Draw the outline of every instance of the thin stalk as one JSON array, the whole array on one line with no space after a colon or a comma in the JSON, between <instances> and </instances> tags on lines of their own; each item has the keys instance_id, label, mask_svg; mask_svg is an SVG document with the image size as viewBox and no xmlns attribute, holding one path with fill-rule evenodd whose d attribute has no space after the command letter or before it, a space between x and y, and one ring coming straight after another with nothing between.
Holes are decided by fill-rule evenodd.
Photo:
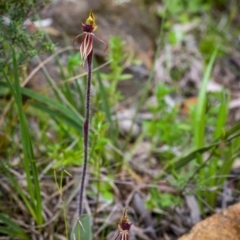
<instances>
[{"instance_id":1,"label":"thin stalk","mask_svg":"<svg viewBox=\"0 0 240 240\"><path fill-rule=\"evenodd\" d=\"M85 185L85 180L87 168L88 156L88 146L89 132L90 114L90 110L91 90L91 86L92 68L92 64L93 50L92 50L87 57L87 64L88 72L87 81L85 109L85 119L83 127L84 145L84 155L83 168L81 181L79 195L79 210L78 208L79 218L82 214L83 197Z\"/></svg>"}]
</instances>

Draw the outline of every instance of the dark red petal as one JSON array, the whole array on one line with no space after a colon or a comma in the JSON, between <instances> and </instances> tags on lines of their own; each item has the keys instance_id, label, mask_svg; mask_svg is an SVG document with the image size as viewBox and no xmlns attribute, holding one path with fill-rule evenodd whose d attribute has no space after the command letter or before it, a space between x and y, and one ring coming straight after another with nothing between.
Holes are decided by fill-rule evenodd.
<instances>
[{"instance_id":1,"label":"dark red petal","mask_svg":"<svg viewBox=\"0 0 240 240\"><path fill-rule=\"evenodd\" d=\"M81 35L85 34L86 33L82 33L78 35L73 39L73 46L75 42Z\"/></svg>"},{"instance_id":2,"label":"dark red petal","mask_svg":"<svg viewBox=\"0 0 240 240\"><path fill-rule=\"evenodd\" d=\"M121 224L120 222L121 229L124 230L130 230L132 223L130 223L122 222Z\"/></svg>"},{"instance_id":3,"label":"dark red petal","mask_svg":"<svg viewBox=\"0 0 240 240\"><path fill-rule=\"evenodd\" d=\"M85 35L83 41L80 46L80 51L83 61L85 61L86 60L88 55L89 55L93 48L93 44L91 43L93 43L92 34L88 33L85 33Z\"/></svg>"},{"instance_id":4,"label":"dark red petal","mask_svg":"<svg viewBox=\"0 0 240 240\"><path fill-rule=\"evenodd\" d=\"M82 24L82 28L84 32L89 32L89 33L93 32L94 28L92 25Z\"/></svg>"},{"instance_id":5,"label":"dark red petal","mask_svg":"<svg viewBox=\"0 0 240 240\"><path fill-rule=\"evenodd\" d=\"M108 47L108 44L104 41L99 38L93 33L91 34L98 40L104 44L105 44L106 47L104 51L106 51Z\"/></svg>"}]
</instances>

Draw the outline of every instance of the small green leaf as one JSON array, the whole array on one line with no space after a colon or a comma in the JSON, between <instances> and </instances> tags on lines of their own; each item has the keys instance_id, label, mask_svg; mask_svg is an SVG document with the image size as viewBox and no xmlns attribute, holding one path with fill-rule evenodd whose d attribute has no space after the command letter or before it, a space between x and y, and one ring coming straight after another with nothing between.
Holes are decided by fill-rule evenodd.
<instances>
[{"instance_id":1,"label":"small green leaf","mask_svg":"<svg viewBox=\"0 0 240 240\"><path fill-rule=\"evenodd\" d=\"M121 74L123 75L119 76L119 80L122 80L120 81L130 79L134 76L131 74Z\"/></svg>"},{"instance_id":2,"label":"small green leaf","mask_svg":"<svg viewBox=\"0 0 240 240\"><path fill-rule=\"evenodd\" d=\"M92 240L93 238L92 239L91 223L91 219L90 215L82 215L76 222L72 230L71 235L71 240Z\"/></svg>"}]
</instances>

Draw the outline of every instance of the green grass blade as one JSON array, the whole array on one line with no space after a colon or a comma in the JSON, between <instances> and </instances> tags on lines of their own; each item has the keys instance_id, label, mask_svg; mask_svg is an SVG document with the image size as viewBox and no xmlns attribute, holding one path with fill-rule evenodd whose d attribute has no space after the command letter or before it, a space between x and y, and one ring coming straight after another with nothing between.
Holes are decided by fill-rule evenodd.
<instances>
[{"instance_id":1,"label":"green grass blade","mask_svg":"<svg viewBox=\"0 0 240 240\"><path fill-rule=\"evenodd\" d=\"M24 159L23 163L24 171L25 171L28 185L28 189L31 199L33 199L34 198L32 182L31 181L31 177L30 168L28 163L26 157L28 157L28 154L26 154L26 145L27 145L25 140L23 141L22 142L24 154ZM20 106L18 101L17 105L18 107L19 113L21 134L21 138L24 138L26 134L28 135L25 130L26 130L22 122L23 121L24 121L21 110L19 110ZM6 74L4 73L5 74L5 78L10 89L14 97L15 101L18 99L17 94L14 89L14 88L11 83ZM35 218L36 216L34 212L35 211L30 211L34 217ZM29 210L33 208L31 207L29 207ZM15 184L14 186L16 186Z\"/></svg>"},{"instance_id":2,"label":"green grass blade","mask_svg":"<svg viewBox=\"0 0 240 240\"><path fill-rule=\"evenodd\" d=\"M73 121L77 124L81 123L82 125L83 119L84 118L79 118L79 116L73 111L67 107L63 104L50 98L45 96L41 94L26 88L21 88L21 93L31 98L47 105L57 110L62 113Z\"/></svg>"},{"instance_id":3,"label":"green grass blade","mask_svg":"<svg viewBox=\"0 0 240 240\"><path fill-rule=\"evenodd\" d=\"M229 94L226 95L224 91L221 94L221 99L220 106L217 118L216 119L215 130L213 135L214 139L215 139L221 136L227 120L228 112L229 98ZM217 156L213 157L209 163L208 169L207 167L206 170L206 175L207 175L209 179L208 184L208 188L211 188L216 186L217 182L217 178L215 177L217 174L219 166L219 162L220 158L221 157ZM214 207L217 194L216 191L208 191L206 195L206 199L208 203L211 207Z\"/></svg>"},{"instance_id":4,"label":"green grass blade","mask_svg":"<svg viewBox=\"0 0 240 240\"><path fill-rule=\"evenodd\" d=\"M223 163L220 169L220 171L218 171L218 174L221 176L226 176L224 177L218 178L217 185L222 185L226 179L228 174L229 174L232 168L232 166L234 162L239 155L240 149L240 137L237 137L232 141L231 146L229 146L224 156Z\"/></svg>"},{"instance_id":5,"label":"green grass blade","mask_svg":"<svg viewBox=\"0 0 240 240\"><path fill-rule=\"evenodd\" d=\"M37 218L34 209L28 199L25 195L21 187L18 182L12 175L9 171L7 167L2 163L1 162L1 166L8 178L11 182L13 187L14 187L14 189L19 195L22 199L28 210L34 219L36 219Z\"/></svg>"},{"instance_id":6,"label":"green grass blade","mask_svg":"<svg viewBox=\"0 0 240 240\"><path fill-rule=\"evenodd\" d=\"M0 233L6 234L7 235L15 239L26 239L26 240L30 239L21 227L10 219L4 215L2 214L0 214L0 219L1 225L3 224L6 226L1 226L0 229Z\"/></svg>"},{"instance_id":7,"label":"green grass blade","mask_svg":"<svg viewBox=\"0 0 240 240\"><path fill-rule=\"evenodd\" d=\"M196 149L187 154L186 156L178 158L174 160L172 160L172 163L168 163L165 168L164 166L165 171L169 171L172 170L176 171L180 169L192 161L196 159L198 155L202 155L204 153L208 151L214 147L218 145L218 143L216 142L204 147Z\"/></svg>"},{"instance_id":8,"label":"green grass blade","mask_svg":"<svg viewBox=\"0 0 240 240\"><path fill-rule=\"evenodd\" d=\"M81 86L78 80L76 81L75 82L75 86L77 87L75 87L78 93L79 98L79 102L82 103L84 102L84 94ZM84 105L82 105L79 111L81 114L84 114Z\"/></svg>"},{"instance_id":9,"label":"green grass blade","mask_svg":"<svg viewBox=\"0 0 240 240\"><path fill-rule=\"evenodd\" d=\"M34 214L32 213L35 217L37 224L43 224L42 209L42 202L40 192L40 188L39 184L37 167L34 159L31 139L28 128L28 125L24 113L22 106L22 96L21 91L18 74L18 68L14 49L12 49L13 66L14 76L14 81L13 86L5 72L4 73L5 79L12 93L16 103L18 110L20 125L21 138L21 142L23 149L23 166L26 176L28 191L30 196L32 208L34 209Z\"/></svg>"},{"instance_id":10,"label":"green grass blade","mask_svg":"<svg viewBox=\"0 0 240 240\"><path fill-rule=\"evenodd\" d=\"M232 137L236 136L240 134L240 122L237 123L232 127L225 133L224 132L222 137L221 135L222 138L227 139L234 138Z\"/></svg>"},{"instance_id":11,"label":"green grass blade","mask_svg":"<svg viewBox=\"0 0 240 240\"><path fill-rule=\"evenodd\" d=\"M228 92L223 91L221 94L221 98L220 107L217 118L216 119L215 129L214 134L214 139L216 139L221 136L227 120L229 107L230 95Z\"/></svg>"},{"instance_id":12,"label":"green grass blade","mask_svg":"<svg viewBox=\"0 0 240 240\"><path fill-rule=\"evenodd\" d=\"M213 66L217 53L218 49L215 49L208 64L204 75L203 80L199 94L195 113L194 126L194 146L197 148L203 147L204 145L205 121L206 115L205 117L206 111L205 112L206 106L206 95L207 87L211 74L211 73Z\"/></svg>"},{"instance_id":13,"label":"green grass blade","mask_svg":"<svg viewBox=\"0 0 240 240\"><path fill-rule=\"evenodd\" d=\"M200 91L198 96L198 100L196 108L194 114L194 147L196 148L200 148L204 147L205 143L206 113L206 105L207 99L206 95L207 91L207 87L211 74L213 66L218 50L217 47L213 53L207 66L204 75L203 80ZM199 179L198 179L201 183L205 178L205 169L201 168L199 175ZM203 155L199 153L196 157L196 159L197 163L201 166L204 162L203 161ZM199 205L202 212L203 212L203 206L201 201L199 201ZM206 193L198 192L197 194L201 195Z\"/></svg>"},{"instance_id":14,"label":"green grass blade","mask_svg":"<svg viewBox=\"0 0 240 240\"><path fill-rule=\"evenodd\" d=\"M29 103L35 108L40 110L48 114L54 118L58 118L56 119L64 121L67 125L72 127L78 131L81 132L82 130L82 126L80 122L79 121L75 121L76 119L69 118L69 116L58 111L59 110L52 109L47 106L37 102L33 102Z\"/></svg>"},{"instance_id":15,"label":"green grass blade","mask_svg":"<svg viewBox=\"0 0 240 240\"><path fill-rule=\"evenodd\" d=\"M0 81L0 87L8 88L10 86L5 82Z\"/></svg>"},{"instance_id":16,"label":"green grass blade","mask_svg":"<svg viewBox=\"0 0 240 240\"><path fill-rule=\"evenodd\" d=\"M104 86L102 82L102 80L99 72L97 70L96 75L97 79L99 84L101 97L103 108L103 109L106 114L107 118L110 123L112 122L112 118L111 113L110 106L109 106L107 94Z\"/></svg>"}]
</instances>

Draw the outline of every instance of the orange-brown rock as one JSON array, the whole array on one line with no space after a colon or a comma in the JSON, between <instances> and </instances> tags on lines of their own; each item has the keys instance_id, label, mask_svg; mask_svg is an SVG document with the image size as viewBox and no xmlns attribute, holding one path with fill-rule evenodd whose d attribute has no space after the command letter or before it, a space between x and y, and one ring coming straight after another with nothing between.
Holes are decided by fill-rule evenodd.
<instances>
[{"instance_id":1,"label":"orange-brown rock","mask_svg":"<svg viewBox=\"0 0 240 240\"><path fill-rule=\"evenodd\" d=\"M240 203L238 203L224 210L220 213L212 216L200 222L192 228L192 229L189 234L183 236L178 240L240 240Z\"/></svg>"}]
</instances>

